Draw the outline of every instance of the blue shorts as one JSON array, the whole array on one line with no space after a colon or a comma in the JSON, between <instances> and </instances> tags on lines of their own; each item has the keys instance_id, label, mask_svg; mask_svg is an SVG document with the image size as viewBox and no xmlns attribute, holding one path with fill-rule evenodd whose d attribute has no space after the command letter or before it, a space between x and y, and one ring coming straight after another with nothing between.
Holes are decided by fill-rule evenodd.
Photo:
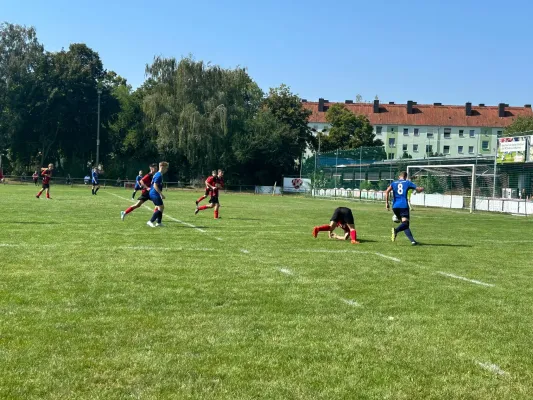
<instances>
[{"instance_id":1,"label":"blue shorts","mask_svg":"<svg viewBox=\"0 0 533 400\"><path fill-rule=\"evenodd\" d=\"M154 204L156 206L161 206L164 204L162 199L160 195L156 193L157 194L154 194L150 193L150 199Z\"/></svg>"},{"instance_id":2,"label":"blue shorts","mask_svg":"<svg viewBox=\"0 0 533 400\"><path fill-rule=\"evenodd\" d=\"M393 208L393 211L396 216L398 219L405 218L409 220L410 218L409 208Z\"/></svg>"},{"instance_id":3,"label":"blue shorts","mask_svg":"<svg viewBox=\"0 0 533 400\"><path fill-rule=\"evenodd\" d=\"M136 184L134 188L134 190L136 190L137 191L142 189L140 185Z\"/></svg>"},{"instance_id":4,"label":"blue shorts","mask_svg":"<svg viewBox=\"0 0 533 400\"><path fill-rule=\"evenodd\" d=\"M92 184L94 186L99 185L99 181L94 181L93 179Z\"/></svg>"}]
</instances>

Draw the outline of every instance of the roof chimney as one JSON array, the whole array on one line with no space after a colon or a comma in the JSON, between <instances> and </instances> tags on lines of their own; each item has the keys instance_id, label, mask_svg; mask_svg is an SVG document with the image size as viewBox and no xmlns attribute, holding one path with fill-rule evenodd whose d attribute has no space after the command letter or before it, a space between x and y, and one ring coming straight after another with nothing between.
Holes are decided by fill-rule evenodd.
<instances>
[{"instance_id":1,"label":"roof chimney","mask_svg":"<svg viewBox=\"0 0 533 400\"><path fill-rule=\"evenodd\" d=\"M409 100L407 103L407 114L413 114L413 101Z\"/></svg>"},{"instance_id":2,"label":"roof chimney","mask_svg":"<svg viewBox=\"0 0 533 400\"><path fill-rule=\"evenodd\" d=\"M528 108L532 108L532 105L530 104L525 104L525 106L523 107Z\"/></svg>"},{"instance_id":3,"label":"roof chimney","mask_svg":"<svg viewBox=\"0 0 533 400\"><path fill-rule=\"evenodd\" d=\"M306 103L307 101L307 99L303 99L302 97L301 101L302 103Z\"/></svg>"},{"instance_id":4,"label":"roof chimney","mask_svg":"<svg viewBox=\"0 0 533 400\"><path fill-rule=\"evenodd\" d=\"M353 104L353 100L345 100L345 104Z\"/></svg>"},{"instance_id":5,"label":"roof chimney","mask_svg":"<svg viewBox=\"0 0 533 400\"><path fill-rule=\"evenodd\" d=\"M387 104L391 105L395 105L395 102L390 102Z\"/></svg>"},{"instance_id":6,"label":"roof chimney","mask_svg":"<svg viewBox=\"0 0 533 400\"><path fill-rule=\"evenodd\" d=\"M505 103L499 103L498 108L498 115L500 118L505 117Z\"/></svg>"},{"instance_id":7,"label":"roof chimney","mask_svg":"<svg viewBox=\"0 0 533 400\"><path fill-rule=\"evenodd\" d=\"M465 108L466 116L471 116L472 114L472 104L471 102L467 102L465 105Z\"/></svg>"},{"instance_id":8,"label":"roof chimney","mask_svg":"<svg viewBox=\"0 0 533 400\"><path fill-rule=\"evenodd\" d=\"M479 106L480 107L485 107L485 104L484 103L480 103Z\"/></svg>"},{"instance_id":9,"label":"roof chimney","mask_svg":"<svg viewBox=\"0 0 533 400\"><path fill-rule=\"evenodd\" d=\"M438 102L434 103L434 106L442 106L442 103Z\"/></svg>"},{"instance_id":10,"label":"roof chimney","mask_svg":"<svg viewBox=\"0 0 533 400\"><path fill-rule=\"evenodd\" d=\"M375 101L374 99L373 108L373 113L378 113L380 112L379 107L379 101L377 98Z\"/></svg>"},{"instance_id":11,"label":"roof chimney","mask_svg":"<svg viewBox=\"0 0 533 400\"><path fill-rule=\"evenodd\" d=\"M318 107L318 112L324 112L324 100L323 98L319 98Z\"/></svg>"}]
</instances>

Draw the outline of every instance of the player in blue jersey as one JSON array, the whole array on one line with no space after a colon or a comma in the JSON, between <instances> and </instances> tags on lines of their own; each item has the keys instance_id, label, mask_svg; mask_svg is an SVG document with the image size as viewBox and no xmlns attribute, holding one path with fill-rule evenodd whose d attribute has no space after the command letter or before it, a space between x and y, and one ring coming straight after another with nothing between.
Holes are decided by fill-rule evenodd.
<instances>
[{"instance_id":1,"label":"player in blue jersey","mask_svg":"<svg viewBox=\"0 0 533 400\"><path fill-rule=\"evenodd\" d=\"M163 201L165 197L162 192L163 188L163 176L168 170L169 163L164 161L159 163L159 171L155 173L152 179L151 188L149 193L150 199L154 204L156 206L152 218L147 223L148 226L153 227L162 226L162 217L164 209Z\"/></svg>"},{"instance_id":2,"label":"player in blue jersey","mask_svg":"<svg viewBox=\"0 0 533 400\"><path fill-rule=\"evenodd\" d=\"M411 189L417 192L421 192L425 189L422 187L418 187L412 182L407 179L407 173L402 171L399 175L399 179L391 183L391 184L387 189L385 193L386 197L386 207L388 211L390 209L389 200L390 193L393 192L393 196L394 196L392 209L397 218L402 221L397 228L392 228L392 235L391 239L394 243L398 233L404 231L413 246L418 244L415 240L409 227L410 222L409 221L410 214L409 213L409 206L407 198L408 192Z\"/></svg>"},{"instance_id":3,"label":"player in blue jersey","mask_svg":"<svg viewBox=\"0 0 533 400\"><path fill-rule=\"evenodd\" d=\"M136 193L138 190L142 190L141 180L143 179L143 172L144 171L140 170L138 176L136 177L136 181L133 194L132 195L132 200L136 199L135 198Z\"/></svg>"},{"instance_id":4,"label":"player in blue jersey","mask_svg":"<svg viewBox=\"0 0 533 400\"><path fill-rule=\"evenodd\" d=\"M99 180L99 172L98 168L93 168L92 175L92 194L95 195L96 195L98 190L100 189Z\"/></svg>"}]
</instances>

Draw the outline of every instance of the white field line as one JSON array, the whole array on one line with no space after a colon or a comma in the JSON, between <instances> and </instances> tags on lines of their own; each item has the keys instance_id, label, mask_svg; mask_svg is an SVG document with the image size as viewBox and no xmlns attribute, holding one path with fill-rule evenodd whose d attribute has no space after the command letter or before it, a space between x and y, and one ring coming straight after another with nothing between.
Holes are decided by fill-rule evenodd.
<instances>
[{"instance_id":1,"label":"white field line","mask_svg":"<svg viewBox=\"0 0 533 400\"><path fill-rule=\"evenodd\" d=\"M372 253L367 251L351 250L341 250L321 249L311 249L307 250L296 250L293 252L312 253L348 253L367 254L374 254Z\"/></svg>"},{"instance_id":2,"label":"white field line","mask_svg":"<svg viewBox=\"0 0 533 400\"><path fill-rule=\"evenodd\" d=\"M356 307L360 307L361 305L361 304L353 300L341 298L340 300L346 304L352 306Z\"/></svg>"},{"instance_id":3,"label":"white field line","mask_svg":"<svg viewBox=\"0 0 533 400\"><path fill-rule=\"evenodd\" d=\"M187 222L182 221L173 217L166 213L164 213L164 217L179 223L186 226L193 228L203 233L206 233L206 231L194 225ZM131 199L126 198L112 193L105 192L118 198L122 199L131 203ZM147 206L148 205L142 205L147 209L152 211L153 209L152 208Z\"/></svg>"},{"instance_id":4,"label":"white field line","mask_svg":"<svg viewBox=\"0 0 533 400\"><path fill-rule=\"evenodd\" d=\"M292 276L295 274L290 270L285 268L280 268L279 271L284 274Z\"/></svg>"},{"instance_id":5,"label":"white field line","mask_svg":"<svg viewBox=\"0 0 533 400\"><path fill-rule=\"evenodd\" d=\"M474 280L463 277L448 273L440 271L437 271L438 274L452 278L458 279L461 280L480 285L489 287L493 287L496 285L483 282L476 280Z\"/></svg>"},{"instance_id":6,"label":"white field line","mask_svg":"<svg viewBox=\"0 0 533 400\"><path fill-rule=\"evenodd\" d=\"M248 250L244 249L240 249L241 252L245 254L249 254L250 252Z\"/></svg>"},{"instance_id":7,"label":"white field line","mask_svg":"<svg viewBox=\"0 0 533 400\"><path fill-rule=\"evenodd\" d=\"M152 251L156 250L167 251L197 251L212 252L216 251L215 249L207 248L184 247L167 247L147 246L119 246L118 249L131 250L143 250Z\"/></svg>"},{"instance_id":8,"label":"white field line","mask_svg":"<svg viewBox=\"0 0 533 400\"><path fill-rule=\"evenodd\" d=\"M476 360L476 364L477 364L482 368L498 375L505 376L509 375L506 371L502 370L499 366L491 363L485 363L477 361Z\"/></svg>"},{"instance_id":9,"label":"white field line","mask_svg":"<svg viewBox=\"0 0 533 400\"><path fill-rule=\"evenodd\" d=\"M19 247L40 248L57 248L61 246L58 244L44 244L34 243L36 244L30 243L0 243L0 247ZM77 243L75 244L79 245L81 244Z\"/></svg>"},{"instance_id":10,"label":"white field line","mask_svg":"<svg viewBox=\"0 0 533 400\"><path fill-rule=\"evenodd\" d=\"M215 239L219 241L223 241L223 239L219 237L215 237ZM242 231L241 232L242 234Z\"/></svg>"},{"instance_id":11,"label":"white field line","mask_svg":"<svg viewBox=\"0 0 533 400\"><path fill-rule=\"evenodd\" d=\"M397 262L401 262L401 260L397 258L385 255L381 253L375 252L377 253L373 253L376 255L380 257L384 258Z\"/></svg>"}]
</instances>

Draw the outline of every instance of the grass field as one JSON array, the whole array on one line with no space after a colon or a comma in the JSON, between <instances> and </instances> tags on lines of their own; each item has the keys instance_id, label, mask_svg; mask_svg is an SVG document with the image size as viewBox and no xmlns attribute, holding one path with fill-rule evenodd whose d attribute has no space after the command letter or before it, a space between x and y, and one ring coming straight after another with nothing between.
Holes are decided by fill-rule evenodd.
<instances>
[{"instance_id":1,"label":"grass field","mask_svg":"<svg viewBox=\"0 0 533 400\"><path fill-rule=\"evenodd\" d=\"M151 211L141 207L121 222L118 214L130 204L130 190L104 189L92 197L88 188L52 187L52 201L34 199L34 186L0 186L1 217L0 224L0 399L533 399L533 340L532 219L512 216L421 208L413 212L412 230L421 247L413 247L402 233L395 244L390 242L391 216L381 204L337 202L304 198L222 194L221 220L214 220L211 210L193 216L195 192L168 192L163 229L146 227ZM322 232L316 240L311 235L312 226L327 223L335 207L345 204L353 209L361 245L329 240Z\"/></svg>"}]
</instances>

